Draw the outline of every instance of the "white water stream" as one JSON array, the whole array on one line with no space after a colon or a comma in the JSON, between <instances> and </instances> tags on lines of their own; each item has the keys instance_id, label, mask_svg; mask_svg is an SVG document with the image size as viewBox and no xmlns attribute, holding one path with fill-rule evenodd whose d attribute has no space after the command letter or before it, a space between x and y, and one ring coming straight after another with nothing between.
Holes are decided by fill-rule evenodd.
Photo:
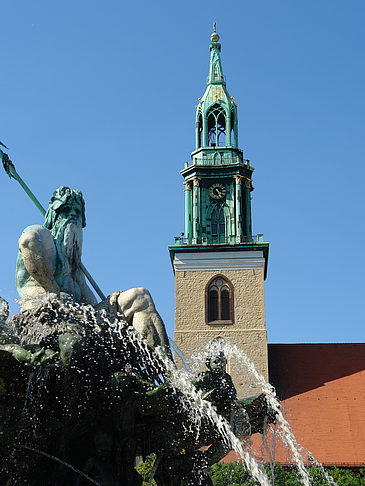
<instances>
[{"instance_id":1,"label":"white water stream","mask_svg":"<svg viewBox=\"0 0 365 486\"><path fill-rule=\"evenodd\" d=\"M302 451L311 454L298 444L288 422L284 417L280 403L276 396L274 387L264 379L244 352L235 345L222 339L213 341L204 347L204 351L192 356L192 361L196 363L193 369L205 363L207 356L217 355L222 351L228 360L234 358L237 362L253 380L253 387L259 387L264 394L269 405L276 414L276 424L274 434L279 435L291 454L293 460L298 470L302 481L305 486L311 486L311 481L308 472L305 468ZM275 441L273 444L273 452L271 449L267 439L264 433L264 446L272 465L275 455ZM336 483L330 475L326 472L321 464L317 461L313 461L320 469L329 484L336 485Z\"/></svg>"}]
</instances>

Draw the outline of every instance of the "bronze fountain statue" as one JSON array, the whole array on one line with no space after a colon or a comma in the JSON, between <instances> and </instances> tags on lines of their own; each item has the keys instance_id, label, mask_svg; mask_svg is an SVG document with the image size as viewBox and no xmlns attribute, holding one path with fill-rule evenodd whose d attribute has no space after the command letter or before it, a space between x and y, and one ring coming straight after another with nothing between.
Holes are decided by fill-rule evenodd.
<instances>
[{"instance_id":1,"label":"bronze fountain statue","mask_svg":"<svg viewBox=\"0 0 365 486\"><path fill-rule=\"evenodd\" d=\"M142 479L135 469L135 458L155 453L157 458L153 476L158 486L202 486L212 484L206 471L208 466L222 459L232 447L216 426L217 416L240 440L264 429L264 424L275 419L263 395L242 401L236 401L236 392L230 376L225 371L225 356L218 352L207 357L207 371L186 382L186 390L175 379L183 373L174 364L165 327L148 290L141 288L119 291L105 297L81 263L82 243L82 229L85 225L85 204L81 192L62 186L54 192L46 212L18 175L7 155L0 150L4 166L9 175L20 181L45 215L45 224L28 226L20 236L16 272L16 283L22 310L8 320L8 304L0 299L0 486L78 486L92 484L107 486L137 486L142 484ZM85 274L101 298L99 304L86 282ZM212 414L198 414L200 402Z\"/></svg>"}]
</instances>

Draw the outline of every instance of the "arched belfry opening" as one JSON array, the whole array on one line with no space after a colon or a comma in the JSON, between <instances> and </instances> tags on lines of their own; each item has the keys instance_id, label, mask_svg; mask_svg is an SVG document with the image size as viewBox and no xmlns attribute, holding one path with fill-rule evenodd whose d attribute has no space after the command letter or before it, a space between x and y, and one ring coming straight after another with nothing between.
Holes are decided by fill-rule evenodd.
<instances>
[{"instance_id":1,"label":"arched belfry opening","mask_svg":"<svg viewBox=\"0 0 365 486\"><path fill-rule=\"evenodd\" d=\"M217 103L216 102L209 110L207 114L208 134L208 143L210 147L222 146L226 146L226 114L224 108Z\"/></svg>"},{"instance_id":2,"label":"arched belfry opening","mask_svg":"<svg viewBox=\"0 0 365 486\"><path fill-rule=\"evenodd\" d=\"M206 320L207 324L222 322L229 324L233 324L233 284L223 275L215 275L207 284L205 293L206 299Z\"/></svg>"}]
</instances>

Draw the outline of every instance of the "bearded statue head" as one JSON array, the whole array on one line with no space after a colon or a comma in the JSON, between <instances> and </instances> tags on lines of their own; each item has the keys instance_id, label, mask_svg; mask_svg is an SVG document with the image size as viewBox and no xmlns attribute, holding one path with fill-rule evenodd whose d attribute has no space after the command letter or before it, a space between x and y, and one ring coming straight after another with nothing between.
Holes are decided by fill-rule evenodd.
<instances>
[{"instance_id":1,"label":"bearded statue head","mask_svg":"<svg viewBox=\"0 0 365 486\"><path fill-rule=\"evenodd\" d=\"M77 190L73 190L63 185L54 192L50 201L49 207L45 215L45 221L44 226L49 229L53 237L57 251L57 262L56 275L66 275L75 274L81 263L82 243L82 228L86 227L85 210L85 203L81 192Z\"/></svg>"},{"instance_id":2,"label":"bearded statue head","mask_svg":"<svg viewBox=\"0 0 365 486\"><path fill-rule=\"evenodd\" d=\"M50 230L54 227L56 222L57 218L63 215L65 208L77 208L81 211L82 219L82 228L86 227L85 207L85 203L81 191L71 189L65 186L61 186L61 187L55 190L50 201L48 209L45 215L45 219L44 226Z\"/></svg>"}]
</instances>

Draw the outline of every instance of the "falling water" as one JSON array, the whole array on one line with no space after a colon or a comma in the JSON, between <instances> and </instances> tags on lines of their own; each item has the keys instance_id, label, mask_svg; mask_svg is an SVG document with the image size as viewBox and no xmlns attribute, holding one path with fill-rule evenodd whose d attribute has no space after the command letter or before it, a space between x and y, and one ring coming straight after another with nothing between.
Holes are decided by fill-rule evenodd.
<instances>
[{"instance_id":1,"label":"falling water","mask_svg":"<svg viewBox=\"0 0 365 486\"><path fill-rule=\"evenodd\" d=\"M124 340L126 335L135 348L141 350L143 354L149 356L146 365L152 368L155 376L160 376L162 361L167 371L168 385L182 393L184 404L196 428L196 435L199 436L199 429L204 418L209 420L219 432L225 444L242 458L253 477L263 486L269 486L270 482L263 468L244 448L242 443L234 434L227 420L218 414L213 405L202 397L202 393L196 389L192 383L192 376L187 360L185 366L187 370L180 370L160 351L153 353L135 329L131 327L125 328L125 323L118 318L111 322L104 318L106 322L105 329L118 335L119 339ZM267 401L276 414L277 426L277 432L289 449L305 486L310 486L310 479L300 452L303 448L298 444L292 431L282 412L279 401L276 397L275 390L256 369L254 365L243 351L236 346L227 342L216 341L207 345L206 352L203 356L204 362L208 355L217 354L220 350L229 358L234 357L245 367L265 394ZM321 465L323 473L330 484L336 484L333 480L324 470ZM90 322L90 309L85 316L85 322Z\"/></svg>"},{"instance_id":2,"label":"falling water","mask_svg":"<svg viewBox=\"0 0 365 486\"><path fill-rule=\"evenodd\" d=\"M262 436L262 442L269 459L270 471L271 471L272 485L275 486L275 474L274 470L275 466L275 458L276 440L276 436L277 428L275 423L271 428L272 436L272 440L270 445L269 441L269 437L268 433L269 425L266 422Z\"/></svg>"},{"instance_id":3,"label":"falling water","mask_svg":"<svg viewBox=\"0 0 365 486\"><path fill-rule=\"evenodd\" d=\"M265 396L268 403L276 415L276 433L278 433L289 450L300 474L302 481L305 486L311 486L309 475L305 467L303 458L300 452L303 448L297 442L288 422L283 415L280 403L277 398L274 387L268 383L260 373L256 369L254 365L249 359L245 353L235 345L222 339L219 339L207 344L204 349L203 353L195 354L192 358L195 364L205 362L207 355L216 355L220 352L223 352L227 359L234 358L243 366L254 379L255 385L260 387ZM320 467L324 476L329 484L337 485L331 477L327 474L321 464L316 462Z\"/></svg>"},{"instance_id":4,"label":"falling water","mask_svg":"<svg viewBox=\"0 0 365 486\"><path fill-rule=\"evenodd\" d=\"M148 356L148 365L157 373L161 373L161 363L163 363L168 381L168 385L174 389L180 391L182 396L183 404L189 413L189 417L193 420L196 430L191 430L191 433L195 433L198 437L200 427L204 418L209 420L219 432L225 444L235 451L244 460L247 467L255 479L263 486L271 486L263 467L248 453L244 449L242 443L234 434L227 420L218 414L213 405L202 397L202 392L196 389L192 383L192 375L185 370L178 369L174 363L168 359L160 347L153 352L149 349L144 340L134 328L130 327L125 328L124 323L120 320L109 321L104 317L107 322L106 329L117 334L120 339L124 339L126 335L130 341L137 350L139 349Z\"/></svg>"},{"instance_id":5,"label":"falling water","mask_svg":"<svg viewBox=\"0 0 365 486\"><path fill-rule=\"evenodd\" d=\"M172 362L164 358L157 348L157 354L165 361L165 365L168 373L169 385L181 392L183 396L184 403L199 433L199 427L203 418L207 418L216 428L219 432L225 444L239 455L244 461L248 469L254 478L263 486L270 486L270 483L262 466L258 464L254 458L249 455L243 448L242 442L235 436L227 420L219 415L211 403L203 399L201 392L196 389L192 383L192 376L185 370L178 370Z\"/></svg>"}]
</instances>

